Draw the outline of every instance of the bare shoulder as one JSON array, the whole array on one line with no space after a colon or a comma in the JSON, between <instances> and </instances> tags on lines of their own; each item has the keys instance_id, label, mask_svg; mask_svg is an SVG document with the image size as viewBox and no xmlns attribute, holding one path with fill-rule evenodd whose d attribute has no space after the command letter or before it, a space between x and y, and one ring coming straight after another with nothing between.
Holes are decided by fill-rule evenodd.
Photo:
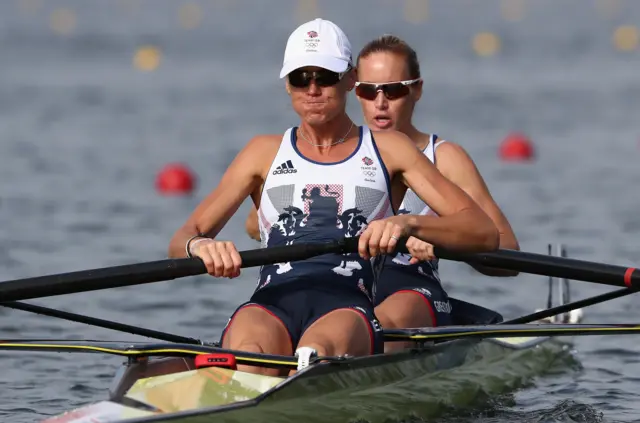
<instances>
[{"instance_id":1,"label":"bare shoulder","mask_svg":"<svg viewBox=\"0 0 640 423\"><path fill-rule=\"evenodd\" d=\"M244 149L253 152L260 153L264 153L270 151L277 151L281 143L282 139L282 135L272 134L262 134L252 137L244 148Z\"/></svg>"},{"instance_id":2,"label":"bare shoulder","mask_svg":"<svg viewBox=\"0 0 640 423\"><path fill-rule=\"evenodd\" d=\"M252 170L259 173L263 173L267 171L266 169L271 163L277 153L282 139L282 135L261 134L253 137L241 150L236 157L233 164L238 166L245 171Z\"/></svg>"},{"instance_id":3,"label":"bare shoulder","mask_svg":"<svg viewBox=\"0 0 640 423\"><path fill-rule=\"evenodd\" d=\"M468 152L460 144L447 140L438 146L435 152L436 164L438 170L451 179L456 175L473 173L474 174L478 172L476 165Z\"/></svg>"},{"instance_id":4,"label":"bare shoulder","mask_svg":"<svg viewBox=\"0 0 640 423\"><path fill-rule=\"evenodd\" d=\"M444 157L442 158L455 157L464 157L470 159L471 158L467 151L459 144L455 142L448 140L440 139L436 142L437 146L436 151L436 158ZM442 144L438 144L439 142Z\"/></svg>"}]
</instances>

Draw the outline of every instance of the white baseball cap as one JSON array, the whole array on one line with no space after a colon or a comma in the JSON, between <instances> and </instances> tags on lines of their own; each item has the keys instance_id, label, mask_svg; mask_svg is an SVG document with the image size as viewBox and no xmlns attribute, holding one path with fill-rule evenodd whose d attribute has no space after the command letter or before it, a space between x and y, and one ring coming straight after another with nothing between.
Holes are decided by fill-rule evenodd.
<instances>
[{"instance_id":1,"label":"white baseball cap","mask_svg":"<svg viewBox=\"0 0 640 423\"><path fill-rule=\"evenodd\" d=\"M301 25L293 31L288 40L285 51L283 65L280 74L280 78L284 78L292 71L299 68L309 66L315 66L323 68L339 73L346 71L352 63L351 44L343 31L331 21L318 18Z\"/></svg>"}]
</instances>

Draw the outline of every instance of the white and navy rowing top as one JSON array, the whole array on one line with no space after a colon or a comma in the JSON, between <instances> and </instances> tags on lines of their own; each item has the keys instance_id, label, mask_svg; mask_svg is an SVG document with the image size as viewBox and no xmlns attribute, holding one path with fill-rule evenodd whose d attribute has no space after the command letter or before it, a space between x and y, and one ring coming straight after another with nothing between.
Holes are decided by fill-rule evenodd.
<instances>
[{"instance_id":1,"label":"white and navy rowing top","mask_svg":"<svg viewBox=\"0 0 640 423\"><path fill-rule=\"evenodd\" d=\"M287 130L264 183L258 214L262 246L270 247L308 242L321 242L359 236L364 230L368 222L394 215L390 199L389 176L370 131L367 127L359 127L359 142L353 153L342 161L330 163L317 162L303 156L296 146L296 127ZM372 299L375 291L374 270L371 261L362 259L358 254L328 254L306 260L262 266L257 290L265 290L276 286L294 289L314 284L320 287L329 285L357 289Z\"/></svg>"},{"instance_id":2,"label":"white and navy rowing top","mask_svg":"<svg viewBox=\"0 0 640 423\"><path fill-rule=\"evenodd\" d=\"M391 260L387 260L384 267L401 268L406 272L435 278L439 283L438 266L438 260L424 261L413 265L409 263L411 255L399 253ZM438 216L427 204L423 202L415 192L408 188L402 202L398 210L398 214L429 215ZM447 141L444 140L437 141L438 136L432 133L429 143L422 152L435 164L435 152L438 146ZM385 274L383 271L381 277L384 278Z\"/></svg>"}]
</instances>

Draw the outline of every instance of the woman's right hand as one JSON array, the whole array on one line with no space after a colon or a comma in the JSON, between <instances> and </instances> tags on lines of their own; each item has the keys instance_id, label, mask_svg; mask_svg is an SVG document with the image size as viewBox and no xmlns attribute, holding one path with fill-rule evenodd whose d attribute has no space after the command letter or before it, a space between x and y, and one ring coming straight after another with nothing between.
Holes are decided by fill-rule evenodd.
<instances>
[{"instance_id":1,"label":"woman's right hand","mask_svg":"<svg viewBox=\"0 0 640 423\"><path fill-rule=\"evenodd\" d=\"M407 249L411 255L410 264L416 264L422 261L430 261L436 259L434 252L434 246L429 243L412 236L406 241L406 245Z\"/></svg>"},{"instance_id":2,"label":"woman's right hand","mask_svg":"<svg viewBox=\"0 0 640 423\"><path fill-rule=\"evenodd\" d=\"M198 238L191 243L190 248L190 252L192 256L200 258L204 263L209 274L215 277L223 277L234 278L240 275L240 270L242 262L240 255L235 246L231 241L219 241L209 238Z\"/></svg>"}]
</instances>

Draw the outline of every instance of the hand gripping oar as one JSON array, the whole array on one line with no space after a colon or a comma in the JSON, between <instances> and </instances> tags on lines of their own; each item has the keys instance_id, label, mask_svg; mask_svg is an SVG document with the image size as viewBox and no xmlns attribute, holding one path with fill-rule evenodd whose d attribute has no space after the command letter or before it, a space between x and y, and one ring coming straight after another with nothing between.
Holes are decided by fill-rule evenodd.
<instances>
[{"instance_id":1,"label":"hand gripping oar","mask_svg":"<svg viewBox=\"0 0 640 423\"><path fill-rule=\"evenodd\" d=\"M16 301L120 287L151 283L207 273L204 263L198 257L190 259L171 259L66 273L14 280L0 283L0 302ZM325 254L333 253L338 254L356 252L359 238L355 237L337 241L318 243L305 243L251 250L240 252L243 268L286 262L302 260Z\"/></svg>"}]
</instances>

